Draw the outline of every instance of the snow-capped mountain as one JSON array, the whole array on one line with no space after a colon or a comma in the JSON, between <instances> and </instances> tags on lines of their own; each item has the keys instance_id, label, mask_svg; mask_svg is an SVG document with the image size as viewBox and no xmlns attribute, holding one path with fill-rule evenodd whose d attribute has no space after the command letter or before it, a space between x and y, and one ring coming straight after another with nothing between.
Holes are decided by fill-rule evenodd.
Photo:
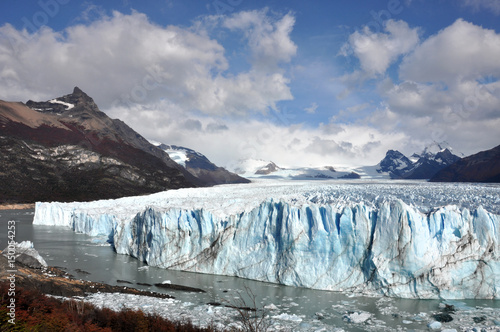
<instances>
[{"instance_id":1,"label":"snow-capped mountain","mask_svg":"<svg viewBox=\"0 0 500 332\"><path fill-rule=\"evenodd\" d=\"M466 157L437 172L434 177L431 178L431 181L438 182L491 182L500 183L500 146L495 147L495 148Z\"/></svg>"},{"instance_id":2,"label":"snow-capped mountain","mask_svg":"<svg viewBox=\"0 0 500 332\"><path fill-rule=\"evenodd\" d=\"M273 162L271 162L266 165L262 167L255 172L256 175L267 175L275 172L282 169Z\"/></svg>"},{"instance_id":3,"label":"snow-capped mountain","mask_svg":"<svg viewBox=\"0 0 500 332\"><path fill-rule=\"evenodd\" d=\"M166 152L170 157L174 161L184 168L191 174L205 183L205 185L211 185L235 183L249 183L250 181L236 174L232 173L221 167L219 167L214 164L204 155L192 149L174 145L168 145L157 142L151 142L156 146Z\"/></svg>"},{"instance_id":4,"label":"snow-capped mountain","mask_svg":"<svg viewBox=\"0 0 500 332\"><path fill-rule=\"evenodd\" d=\"M401 152L394 150L389 150L379 164L377 170L380 173L389 173L391 176L391 178L404 178L404 175L413 168L414 165L412 161L405 156Z\"/></svg>"},{"instance_id":5,"label":"snow-capped mountain","mask_svg":"<svg viewBox=\"0 0 500 332\"><path fill-rule=\"evenodd\" d=\"M410 179L429 179L433 177L437 172L446 167L460 160L460 157L456 156L449 149L445 149L434 154L430 153L422 154L413 167L405 176L405 178Z\"/></svg>"},{"instance_id":6,"label":"snow-capped mountain","mask_svg":"<svg viewBox=\"0 0 500 332\"><path fill-rule=\"evenodd\" d=\"M460 157L456 156L447 148L442 149L434 153L430 148L426 148L423 152L419 154L415 153L409 158L402 154L401 152L393 150L389 150L384 158L377 166L377 172L382 173L387 173L392 179L430 179L440 170L460 160Z\"/></svg>"},{"instance_id":7,"label":"snow-capped mountain","mask_svg":"<svg viewBox=\"0 0 500 332\"><path fill-rule=\"evenodd\" d=\"M281 167L271 161L268 161L256 159L243 159L227 167L238 174L247 178L257 178L280 179L303 180L339 179L356 179L360 177L356 172L350 169L343 170L339 170L331 166L317 167Z\"/></svg>"},{"instance_id":8,"label":"snow-capped mountain","mask_svg":"<svg viewBox=\"0 0 500 332\"><path fill-rule=\"evenodd\" d=\"M227 169L235 173L245 177L252 177L256 175L261 170L269 170L268 174L272 173L273 165L276 170L282 169L273 162L260 159L253 159L249 158L247 159L241 159L232 163L232 164L226 166Z\"/></svg>"}]
</instances>

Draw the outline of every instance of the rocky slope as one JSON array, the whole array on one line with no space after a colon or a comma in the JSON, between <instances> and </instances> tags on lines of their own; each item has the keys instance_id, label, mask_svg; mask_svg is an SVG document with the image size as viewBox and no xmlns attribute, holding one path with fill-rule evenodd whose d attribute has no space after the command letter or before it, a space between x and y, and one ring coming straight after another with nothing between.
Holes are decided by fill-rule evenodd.
<instances>
[{"instance_id":1,"label":"rocky slope","mask_svg":"<svg viewBox=\"0 0 500 332\"><path fill-rule=\"evenodd\" d=\"M489 182L500 183L500 145L492 149L478 153L462 159L454 164L447 167L438 172L430 181L437 182Z\"/></svg>"},{"instance_id":2,"label":"rocky slope","mask_svg":"<svg viewBox=\"0 0 500 332\"><path fill-rule=\"evenodd\" d=\"M154 146L120 120L111 119L99 109L92 99L77 87L71 94L45 102L37 102L29 101L25 104L0 101L0 203L25 203L52 200L68 201L79 200L83 201L146 194L173 188L190 187L204 184L170 159L166 153Z\"/></svg>"}]
</instances>

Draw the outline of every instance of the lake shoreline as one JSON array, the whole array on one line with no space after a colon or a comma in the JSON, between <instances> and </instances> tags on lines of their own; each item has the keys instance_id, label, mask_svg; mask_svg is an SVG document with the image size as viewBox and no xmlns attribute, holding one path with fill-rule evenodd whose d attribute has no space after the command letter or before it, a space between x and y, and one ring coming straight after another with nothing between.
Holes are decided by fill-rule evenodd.
<instances>
[{"instance_id":1,"label":"lake shoreline","mask_svg":"<svg viewBox=\"0 0 500 332\"><path fill-rule=\"evenodd\" d=\"M113 286L108 284L78 279L64 270L63 268L50 266L40 269L30 267L16 261L15 272L15 283L16 287L22 287L28 289L36 289L48 295L68 297L81 296L85 296L92 293L116 293L140 295L165 299L168 298L176 298L171 295L149 291L145 291L125 286ZM0 282L7 282L11 276L8 259L2 254L0 254Z\"/></svg>"},{"instance_id":2,"label":"lake shoreline","mask_svg":"<svg viewBox=\"0 0 500 332\"><path fill-rule=\"evenodd\" d=\"M24 210L35 209L35 203L25 203L23 204L0 204L0 211L5 210Z\"/></svg>"}]
</instances>

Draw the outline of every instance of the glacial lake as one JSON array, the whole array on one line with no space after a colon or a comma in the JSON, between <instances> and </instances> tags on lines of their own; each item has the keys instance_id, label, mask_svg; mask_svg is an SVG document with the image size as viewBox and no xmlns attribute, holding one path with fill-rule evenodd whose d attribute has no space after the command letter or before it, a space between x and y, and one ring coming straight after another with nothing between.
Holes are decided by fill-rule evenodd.
<instances>
[{"instance_id":1,"label":"glacial lake","mask_svg":"<svg viewBox=\"0 0 500 332\"><path fill-rule=\"evenodd\" d=\"M427 325L436 319L432 316L444 312L445 304L453 305L455 311L449 313L454 320L442 323L441 329L467 330L475 327L487 331L500 331L500 300L416 300L385 298L372 298L340 293L284 286L231 277L200 274L167 270L151 267L131 257L116 254L110 245L100 242L86 235L74 233L70 228L32 225L34 210L8 210L0 212L0 246L3 250L7 245L7 221L16 220L16 242L30 240L49 265L63 268L77 278L110 284L126 286L170 294L180 301L177 306L178 313L188 317L195 323L199 320L199 324L212 320L223 322L235 318L226 311L220 311L218 315L211 317L215 313L206 303L238 304L238 294L242 293L248 303L245 288L249 288L255 296L257 308L267 307L266 314L275 328L291 331L401 331L428 330ZM153 286L141 286L136 283L153 284L166 282L204 289L206 293L191 293L179 291L164 290ZM346 317L354 313L368 313L370 318L361 322L350 322ZM117 280L127 280L134 285L121 283Z\"/></svg>"}]
</instances>

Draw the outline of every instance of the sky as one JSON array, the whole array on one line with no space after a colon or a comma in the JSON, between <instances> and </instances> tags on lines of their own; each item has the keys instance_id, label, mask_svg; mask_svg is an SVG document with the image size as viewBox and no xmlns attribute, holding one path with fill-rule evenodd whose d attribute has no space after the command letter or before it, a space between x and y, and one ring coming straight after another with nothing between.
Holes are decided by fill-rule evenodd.
<instances>
[{"instance_id":1,"label":"sky","mask_svg":"<svg viewBox=\"0 0 500 332\"><path fill-rule=\"evenodd\" d=\"M230 167L240 159L272 160L281 167L305 166L376 165L391 148L410 155L434 143L450 146L460 157L498 146L500 140L500 0L421 0L351 1L173 0L151 1L114 0L104 1L47 0L33 1L4 0L0 4L0 99L10 101L47 100L70 93L76 85L93 98L103 112L126 123L148 139L195 149L220 166Z\"/></svg>"}]
</instances>

